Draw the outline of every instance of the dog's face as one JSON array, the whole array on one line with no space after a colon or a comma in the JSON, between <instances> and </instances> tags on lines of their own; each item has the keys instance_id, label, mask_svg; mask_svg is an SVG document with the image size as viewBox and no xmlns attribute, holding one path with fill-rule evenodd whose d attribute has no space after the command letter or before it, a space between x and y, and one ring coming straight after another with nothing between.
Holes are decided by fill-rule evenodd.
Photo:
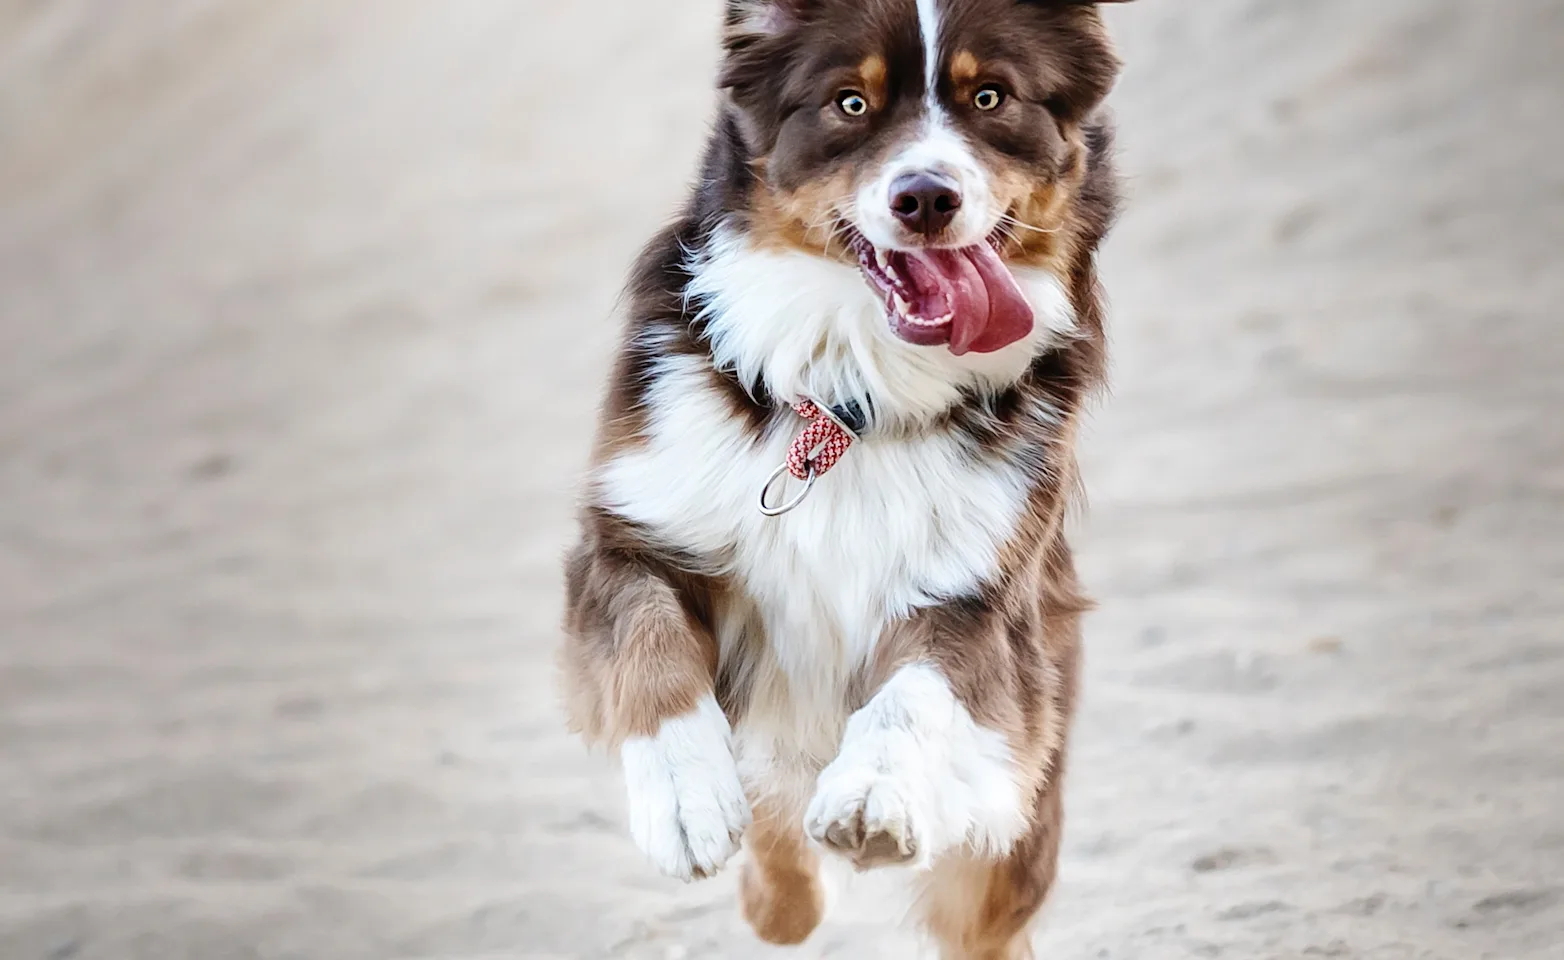
<instances>
[{"instance_id":1,"label":"dog's face","mask_svg":"<svg viewBox=\"0 0 1564 960\"><path fill-rule=\"evenodd\" d=\"M883 298L892 329L907 342L948 346L953 353L996 351L1030 333L1033 314L1006 264L1027 257L1060 226L1068 194L1085 176L1081 124L1106 94L1119 68L1093 3L1067 0L729 0L722 85L728 90L761 182L751 201L751 229L823 256L855 256L867 281Z\"/></svg>"}]
</instances>

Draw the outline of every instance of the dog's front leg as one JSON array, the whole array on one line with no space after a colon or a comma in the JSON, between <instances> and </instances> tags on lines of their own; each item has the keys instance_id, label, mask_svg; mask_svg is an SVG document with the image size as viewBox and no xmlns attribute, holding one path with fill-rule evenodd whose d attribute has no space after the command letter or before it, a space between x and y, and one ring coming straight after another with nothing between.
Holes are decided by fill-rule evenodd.
<instances>
[{"instance_id":1,"label":"dog's front leg","mask_svg":"<svg viewBox=\"0 0 1564 960\"><path fill-rule=\"evenodd\" d=\"M978 724L953 689L942 667L929 659L899 667L865 705L850 717L839 754L822 772L805 818L806 831L814 840L863 869L892 864L930 865L945 852L966 846L980 854L1003 855L1027 829L1029 800L1024 794L1006 734Z\"/></svg>"},{"instance_id":2,"label":"dog's front leg","mask_svg":"<svg viewBox=\"0 0 1564 960\"><path fill-rule=\"evenodd\" d=\"M568 565L567 644L564 664L572 719L588 737L618 745L626 781L630 831L639 848L666 874L688 881L714 875L738 848L751 815L734 758L730 725L714 694L717 647L709 632L693 617L667 573L632 555L587 544L579 547Z\"/></svg>"}]
</instances>

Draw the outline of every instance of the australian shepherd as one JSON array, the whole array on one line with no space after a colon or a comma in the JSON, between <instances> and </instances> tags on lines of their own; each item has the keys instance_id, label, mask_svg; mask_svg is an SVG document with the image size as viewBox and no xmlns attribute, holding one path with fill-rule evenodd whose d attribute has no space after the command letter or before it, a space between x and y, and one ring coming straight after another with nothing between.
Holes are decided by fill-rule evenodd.
<instances>
[{"instance_id":1,"label":"australian shepherd","mask_svg":"<svg viewBox=\"0 0 1564 960\"><path fill-rule=\"evenodd\" d=\"M1082 597L1063 523L1078 483L1074 444L1084 402L1104 379L1104 331L1095 255L1116 207L1110 129L1100 106L1119 69L1096 3L1064 0L728 0L718 114L693 193L678 220L645 248L628 287L626 328L607 390L567 581L565 672L571 718L588 739L612 746L624 763L631 836L658 869L685 880L712 876L743 846L742 909L759 937L775 943L801 943L823 917L822 859L840 858L860 869L903 866L917 885L920 920L948 958L1029 957L1028 931L1054 880L1061 832L1061 781L1076 690Z\"/></svg>"}]
</instances>

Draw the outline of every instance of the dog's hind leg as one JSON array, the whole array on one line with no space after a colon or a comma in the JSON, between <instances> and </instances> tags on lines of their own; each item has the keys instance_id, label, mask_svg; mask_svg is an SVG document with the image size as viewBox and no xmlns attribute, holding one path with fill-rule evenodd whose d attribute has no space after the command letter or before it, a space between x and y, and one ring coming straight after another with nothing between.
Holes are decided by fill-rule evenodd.
<instances>
[{"instance_id":1,"label":"dog's hind leg","mask_svg":"<svg viewBox=\"0 0 1564 960\"><path fill-rule=\"evenodd\" d=\"M779 945L796 945L802 943L820 923L824 909L824 895L818 872L818 858L807 842L797 816L757 797L754 807L754 821L746 836L746 846L750 858L744 865L741 880L741 900L744 916L759 937L766 942Z\"/></svg>"},{"instance_id":2,"label":"dog's hind leg","mask_svg":"<svg viewBox=\"0 0 1564 960\"><path fill-rule=\"evenodd\" d=\"M1030 832L1001 860L986 859L960 853L943 859L931 869L923 901L925 925L940 947L942 960L1031 960L1034 956L1030 941L1030 932L1056 875L1062 814L1057 789L1049 787L1039 797Z\"/></svg>"}]
</instances>

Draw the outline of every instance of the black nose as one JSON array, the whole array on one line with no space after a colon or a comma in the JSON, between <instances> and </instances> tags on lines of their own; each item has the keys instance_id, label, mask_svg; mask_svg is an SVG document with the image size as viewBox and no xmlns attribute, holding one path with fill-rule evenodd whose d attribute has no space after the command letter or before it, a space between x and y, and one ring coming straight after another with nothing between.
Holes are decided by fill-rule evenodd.
<instances>
[{"instance_id":1,"label":"black nose","mask_svg":"<svg viewBox=\"0 0 1564 960\"><path fill-rule=\"evenodd\" d=\"M890 186L892 212L901 223L910 230L926 236L935 235L950 225L961 205L961 197L956 184L946 177L926 172L917 172L901 175Z\"/></svg>"}]
</instances>

